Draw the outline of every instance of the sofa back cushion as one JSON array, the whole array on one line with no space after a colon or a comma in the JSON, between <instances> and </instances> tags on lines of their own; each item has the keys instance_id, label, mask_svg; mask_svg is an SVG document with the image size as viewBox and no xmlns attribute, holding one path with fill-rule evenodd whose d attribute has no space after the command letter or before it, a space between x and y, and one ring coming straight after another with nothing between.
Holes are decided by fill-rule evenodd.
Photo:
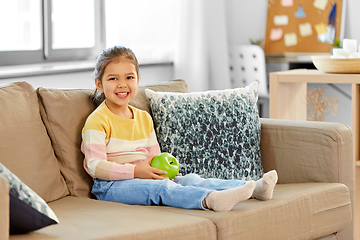
<instances>
[{"instance_id":1,"label":"sofa back cushion","mask_svg":"<svg viewBox=\"0 0 360 240\"><path fill-rule=\"evenodd\" d=\"M65 196L69 194L64 180L61 175L59 166L57 161L48 135L41 119L39 112L39 107L37 95L32 85L25 82L18 82L0 87L0 109L1 113L0 120L0 131L1 135L0 142L0 162L16 175L22 181L47 202L55 200Z\"/></svg>"},{"instance_id":2,"label":"sofa back cushion","mask_svg":"<svg viewBox=\"0 0 360 240\"><path fill-rule=\"evenodd\" d=\"M90 192L92 185L92 181L90 177L83 168L83 163L84 157L80 150L81 144L81 132L86 119L90 113L94 110L94 106L90 99L91 90L67 89L68 90L39 88L37 91L40 101L41 114L49 135L51 139L54 150L60 164L61 171L66 180L70 192L72 196L93 197ZM140 86L137 94L130 104L135 107L150 112L150 103L145 95L144 90L148 88L158 91L166 91L187 92L187 87L185 81L181 80L170 80L162 83Z\"/></svg>"},{"instance_id":3,"label":"sofa back cushion","mask_svg":"<svg viewBox=\"0 0 360 240\"><path fill-rule=\"evenodd\" d=\"M150 114L152 114L150 105L150 101L146 95L145 93L145 89L150 89L154 91L163 92L175 92L184 93L188 92L187 86L185 81L181 79L177 79L175 80L171 80L158 83L149 85L139 86L137 95L136 96L129 104L139 109L147 111Z\"/></svg>"},{"instance_id":4,"label":"sofa back cushion","mask_svg":"<svg viewBox=\"0 0 360 240\"><path fill-rule=\"evenodd\" d=\"M81 130L88 115L94 110L94 106L90 100L90 96L91 90L80 90L82 89L70 90L38 88L37 91L40 101L40 111L42 118L50 136L55 153L60 164L61 172L66 180L67 185L71 195L81 197L92 197L90 192L92 184L92 179L85 171L83 167L83 161L84 157L80 149L81 143Z\"/></svg>"}]
</instances>

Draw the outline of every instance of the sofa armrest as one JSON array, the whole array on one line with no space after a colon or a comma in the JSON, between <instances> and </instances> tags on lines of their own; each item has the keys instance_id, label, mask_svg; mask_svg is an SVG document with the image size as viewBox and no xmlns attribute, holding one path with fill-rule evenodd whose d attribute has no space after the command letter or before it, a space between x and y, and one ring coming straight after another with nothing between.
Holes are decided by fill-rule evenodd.
<instances>
[{"instance_id":1,"label":"sofa armrest","mask_svg":"<svg viewBox=\"0 0 360 240\"><path fill-rule=\"evenodd\" d=\"M261 119L261 154L264 171L276 169L279 175L279 183L322 182L336 182L343 183L353 190L354 180L353 140L351 130L348 126L338 123L322 122L304 121L265 119Z\"/></svg>"},{"instance_id":2,"label":"sofa armrest","mask_svg":"<svg viewBox=\"0 0 360 240\"><path fill-rule=\"evenodd\" d=\"M9 237L9 189L7 180L4 177L0 177L0 239L8 239Z\"/></svg>"},{"instance_id":3,"label":"sofa armrest","mask_svg":"<svg viewBox=\"0 0 360 240\"><path fill-rule=\"evenodd\" d=\"M279 183L325 182L335 182L344 184L349 188L350 198L352 205L352 213L354 217L354 174L355 167L353 147L353 138L351 129L346 125L338 123L268 119L261 119L261 143L260 143L262 162L265 173L272 169L276 169L279 176ZM353 227L353 221L348 226L337 234L338 239L352 239Z\"/></svg>"}]
</instances>

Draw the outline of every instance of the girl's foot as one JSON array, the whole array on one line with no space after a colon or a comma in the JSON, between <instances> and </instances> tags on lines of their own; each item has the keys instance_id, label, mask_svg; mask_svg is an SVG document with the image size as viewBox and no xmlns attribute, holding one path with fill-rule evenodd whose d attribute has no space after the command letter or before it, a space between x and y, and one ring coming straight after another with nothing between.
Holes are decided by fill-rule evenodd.
<instances>
[{"instance_id":1,"label":"girl's foot","mask_svg":"<svg viewBox=\"0 0 360 240\"><path fill-rule=\"evenodd\" d=\"M236 203L249 199L252 195L256 184L255 181L248 181L250 182L246 182L244 185L234 188L228 189L220 191L213 191L208 194L205 198L203 202L204 204L203 205L209 209L219 212L229 211L233 208Z\"/></svg>"},{"instance_id":2,"label":"girl's foot","mask_svg":"<svg viewBox=\"0 0 360 240\"><path fill-rule=\"evenodd\" d=\"M256 185L253 193L253 197L259 200L268 200L272 199L273 194L273 190L278 180L278 176L276 170L272 170L264 174L263 178L260 179L256 181Z\"/></svg>"}]
</instances>

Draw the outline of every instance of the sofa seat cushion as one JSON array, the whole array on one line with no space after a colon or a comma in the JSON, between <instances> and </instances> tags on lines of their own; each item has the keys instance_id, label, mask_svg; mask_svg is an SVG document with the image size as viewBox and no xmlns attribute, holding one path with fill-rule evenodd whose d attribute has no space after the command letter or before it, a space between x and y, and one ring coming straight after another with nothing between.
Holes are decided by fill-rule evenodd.
<instances>
[{"instance_id":1,"label":"sofa seat cushion","mask_svg":"<svg viewBox=\"0 0 360 240\"><path fill-rule=\"evenodd\" d=\"M137 239L171 240L182 239L207 240L216 239L216 227L209 219L181 214L171 213L145 206L119 204L86 198L76 197L70 196L48 204L56 214L60 223L25 235L18 235L10 236L10 240L21 239L86 239L120 239L124 240Z\"/></svg>"},{"instance_id":2,"label":"sofa seat cushion","mask_svg":"<svg viewBox=\"0 0 360 240\"><path fill-rule=\"evenodd\" d=\"M275 187L273 199L268 201L261 201L253 199L242 202L237 204L232 211L218 213L211 211L189 210L179 209L167 207L160 207L164 211L169 211L175 213L180 213L207 218L211 220L216 226L219 240L244 239L258 240L297 239L315 239L338 231L345 227L351 220L351 207L349 191L345 185L337 183L298 183L296 184L279 184Z\"/></svg>"}]
</instances>

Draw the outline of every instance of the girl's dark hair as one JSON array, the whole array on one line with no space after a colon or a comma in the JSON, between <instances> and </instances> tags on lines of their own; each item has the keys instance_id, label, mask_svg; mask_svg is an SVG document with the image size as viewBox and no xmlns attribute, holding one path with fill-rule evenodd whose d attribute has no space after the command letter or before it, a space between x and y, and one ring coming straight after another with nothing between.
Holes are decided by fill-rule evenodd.
<instances>
[{"instance_id":1,"label":"girl's dark hair","mask_svg":"<svg viewBox=\"0 0 360 240\"><path fill-rule=\"evenodd\" d=\"M94 78L100 80L98 81L102 81L102 79L105 69L109 63L116 61L121 61L119 60L126 59L128 60L135 65L137 75L139 76L139 65L136 57L132 50L128 48L121 46L116 46L112 47L102 51L102 53L98 56L94 72ZM101 93L95 88L90 97L96 107L102 103L105 99L105 94Z\"/></svg>"}]
</instances>

